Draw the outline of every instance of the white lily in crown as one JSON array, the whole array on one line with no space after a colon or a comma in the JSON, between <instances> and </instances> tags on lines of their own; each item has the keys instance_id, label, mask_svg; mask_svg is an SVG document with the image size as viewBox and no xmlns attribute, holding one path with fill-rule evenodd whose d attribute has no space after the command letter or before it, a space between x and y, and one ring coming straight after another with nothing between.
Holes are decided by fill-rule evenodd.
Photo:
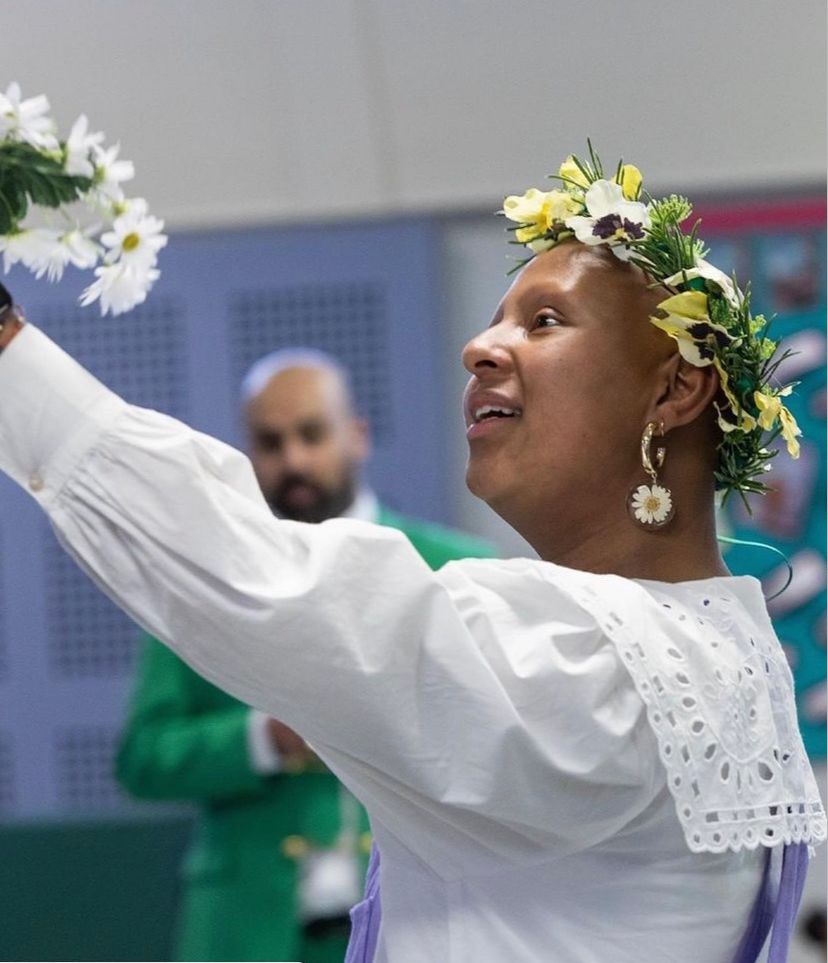
<instances>
[{"instance_id":1,"label":"white lily in crown","mask_svg":"<svg viewBox=\"0 0 828 963\"><path fill-rule=\"evenodd\" d=\"M583 197L589 216L579 215L568 217L565 222L566 226L575 232L576 238L587 245L609 245L614 254L621 260L628 261L632 253L632 243L643 238L645 231L650 225L649 213L646 205L641 202L627 199L620 184L602 179L593 182Z\"/></svg>"}]
</instances>

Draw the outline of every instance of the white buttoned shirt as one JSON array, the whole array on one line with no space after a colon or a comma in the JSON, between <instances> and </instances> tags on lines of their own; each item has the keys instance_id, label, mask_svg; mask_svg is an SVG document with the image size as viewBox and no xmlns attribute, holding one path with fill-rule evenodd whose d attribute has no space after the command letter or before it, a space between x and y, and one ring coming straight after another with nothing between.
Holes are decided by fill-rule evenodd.
<instances>
[{"instance_id":1,"label":"white buttoned shirt","mask_svg":"<svg viewBox=\"0 0 828 963\"><path fill-rule=\"evenodd\" d=\"M59 538L93 580L132 617L218 687L296 729L367 807L382 855L382 924L376 958L383 963L724 963L733 957L759 886L766 846L825 838L825 818L796 726L790 675L754 578L718 578L674 585L583 573L535 560L467 560L431 572L400 532L347 519L309 525L276 520L264 502L246 457L162 414L129 406L84 371L34 327L26 326L0 358L0 467L29 489L48 514Z\"/></svg>"}]
</instances>

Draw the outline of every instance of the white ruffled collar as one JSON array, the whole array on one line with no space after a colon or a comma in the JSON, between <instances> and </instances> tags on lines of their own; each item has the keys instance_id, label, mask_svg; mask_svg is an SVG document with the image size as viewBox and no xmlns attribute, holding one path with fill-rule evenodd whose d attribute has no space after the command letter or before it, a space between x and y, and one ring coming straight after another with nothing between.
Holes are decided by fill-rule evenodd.
<instances>
[{"instance_id":1,"label":"white ruffled collar","mask_svg":"<svg viewBox=\"0 0 828 963\"><path fill-rule=\"evenodd\" d=\"M817 843L826 839L826 817L798 727L792 673L769 619L759 581L749 576L731 576L676 583L591 575L553 566L553 578L568 580L582 605L594 614L615 645L646 707L688 847L696 852L750 849L793 842Z\"/></svg>"},{"instance_id":2,"label":"white ruffled collar","mask_svg":"<svg viewBox=\"0 0 828 963\"><path fill-rule=\"evenodd\" d=\"M588 573L536 559L465 561L469 568L481 567L524 586L529 571L566 594L590 614L615 647L645 705L687 845L694 852L738 851L795 842L818 843L826 839L826 817L798 726L792 674L769 617L759 581L751 576L724 576L674 583Z\"/></svg>"}]
</instances>

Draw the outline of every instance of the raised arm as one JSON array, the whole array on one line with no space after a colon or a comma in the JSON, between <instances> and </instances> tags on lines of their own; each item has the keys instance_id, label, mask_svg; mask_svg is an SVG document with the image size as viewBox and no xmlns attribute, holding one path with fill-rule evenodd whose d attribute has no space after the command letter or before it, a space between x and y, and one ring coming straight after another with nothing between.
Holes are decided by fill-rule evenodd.
<instances>
[{"instance_id":1,"label":"raised arm","mask_svg":"<svg viewBox=\"0 0 828 963\"><path fill-rule=\"evenodd\" d=\"M647 804L656 788L644 711L613 648L585 613L545 585L544 613L564 612L563 648L557 648L552 622L541 622L531 636L504 638L519 625L495 596L490 607L464 579L433 574L401 533L383 527L340 520L313 526L275 520L263 500L246 457L162 414L129 406L89 375L39 331L27 325L0 358L0 466L30 491L48 514L61 542L102 589L138 622L217 686L295 728L377 816L436 866L449 859L458 838L477 839L483 867L494 852L525 856L538 843L575 849L613 832ZM525 674L527 660L541 671ZM500 626L490 613L505 613Z\"/></svg>"},{"instance_id":2,"label":"raised arm","mask_svg":"<svg viewBox=\"0 0 828 963\"><path fill-rule=\"evenodd\" d=\"M343 693L337 671L365 679L358 687L369 686L372 666L385 667L399 653L417 645L433 608L439 609L454 633L465 631L432 573L400 533L376 526L340 520L313 526L276 520L264 502L247 458L238 451L161 414L129 406L80 367L37 329L27 324L0 358L0 466L35 497L49 516L62 543L101 588L144 627L173 648L203 675L245 702L302 727L308 735L332 737L340 727L345 701L360 702L359 693Z\"/></svg>"}]
</instances>

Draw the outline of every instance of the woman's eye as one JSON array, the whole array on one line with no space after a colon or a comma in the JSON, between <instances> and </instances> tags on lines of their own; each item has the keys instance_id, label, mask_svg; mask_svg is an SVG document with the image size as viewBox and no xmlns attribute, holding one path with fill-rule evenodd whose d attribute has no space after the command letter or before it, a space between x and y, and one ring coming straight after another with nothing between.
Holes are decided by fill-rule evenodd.
<instances>
[{"instance_id":1,"label":"woman's eye","mask_svg":"<svg viewBox=\"0 0 828 963\"><path fill-rule=\"evenodd\" d=\"M534 328L546 328L556 326L560 323L558 319L552 315L547 314L537 315L534 324Z\"/></svg>"}]
</instances>

